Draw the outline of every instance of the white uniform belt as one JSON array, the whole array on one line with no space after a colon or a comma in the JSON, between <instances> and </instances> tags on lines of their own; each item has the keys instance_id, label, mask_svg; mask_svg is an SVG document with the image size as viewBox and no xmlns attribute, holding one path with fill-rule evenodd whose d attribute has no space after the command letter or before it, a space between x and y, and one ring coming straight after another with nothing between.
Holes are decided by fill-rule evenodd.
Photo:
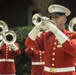
<instances>
[{"instance_id":1,"label":"white uniform belt","mask_svg":"<svg viewBox=\"0 0 76 75\"><path fill-rule=\"evenodd\" d=\"M44 65L44 62L32 62L32 65Z\"/></svg>"},{"instance_id":2,"label":"white uniform belt","mask_svg":"<svg viewBox=\"0 0 76 75\"><path fill-rule=\"evenodd\" d=\"M0 59L0 62L14 62L14 59Z\"/></svg>"},{"instance_id":3,"label":"white uniform belt","mask_svg":"<svg viewBox=\"0 0 76 75\"><path fill-rule=\"evenodd\" d=\"M45 65L44 70L45 71L52 73L62 72L66 72L75 71L75 67L71 67L59 68L54 68L46 67Z\"/></svg>"}]
</instances>

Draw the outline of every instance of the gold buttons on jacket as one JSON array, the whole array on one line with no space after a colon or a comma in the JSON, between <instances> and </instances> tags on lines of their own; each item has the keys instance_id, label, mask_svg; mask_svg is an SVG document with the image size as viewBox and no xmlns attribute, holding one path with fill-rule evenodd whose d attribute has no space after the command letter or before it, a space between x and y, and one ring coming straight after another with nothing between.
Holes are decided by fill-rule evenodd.
<instances>
[{"instance_id":1,"label":"gold buttons on jacket","mask_svg":"<svg viewBox=\"0 0 76 75\"><path fill-rule=\"evenodd\" d=\"M54 42L54 46L55 45L58 43Z\"/></svg>"},{"instance_id":2,"label":"gold buttons on jacket","mask_svg":"<svg viewBox=\"0 0 76 75\"><path fill-rule=\"evenodd\" d=\"M42 61L41 59L40 62Z\"/></svg>"},{"instance_id":3,"label":"gold buttons on jacket","mask_svg":"<svg viewBox=\"0 0 76 75\"><path fill-rule=\"evenodd\" d=\"M39 55L41 56L43 54L40 53Z\"/></svg>"},{"instance_id":4,"label":"gold buttons on jacket","mask_svg":"<svg viewBox=\"0 0 76 75\"><path fill-rule=\"evenodd\" d=\"M7 50L6 53L8 53Z\"/></svg>"},{"instance_id":5,"label":"gold buttons on jacket","mask_svg":"<svg viewBox=\"0 0 76 75\"><path fill-rule=\"evenodd\" d=\"M54 66L54 63L52 63L52 66Z\"/></svg>"},{"instance_id":6,"label":"gold buttons on jacket","mask_svg":"<svg viewBox=\"0 0 76 75\"><path fill-rule=\"evenodd\" d=\"M31 50L34 50L34 48L31 48Z\"/></svg>"},{"instance_id":7,"label":"gold buttons on jacket","mask_svg":"<svg viewBox=\"0 0 76 75\"><path fill-rule=\"evenodd\" d=\"M8 49L5 50L8 51Z\"/></svg>"},{"instance_id":8,"label":"gold buttons on jacket","mask_svg":"<svg viewBox=\"0 0 76 75\"><path fill-rule=\"evenodd\" d=\"M7 56L6 59L8 58Z\"/></svg>"},{"instance_id":9,"label":"gold buttons on jacket","mask_svg":"<svg viewBox=\"0 0 76 75\"><path fill-rule=\"evenodd\" d=\"M52 61L56 60L54 59L56 58L52 58Z\"/></svg>"},{"instance_id":10,"label":"gold buttons on jacket","mask_svg":"<svg viewBox=\"0 0 76 75\"><path fill-rule=\"evenodd\" d=\"M39 53L40 62L42 62L42 55L40 50Z\"/></svg>"},{"instance_id":11,"label":"gold buttons on jacket","mask_svg":"<svg viewBox=\"0 0 76 75\"><path fill-rule=\"evenodd\" d=\"M9 48L9 51L11 51L11 48Z\"/></svg>"},{"instance_id":12,"label":"gold buttons on jacket","mask_svg":"<svg viewBox=\"0 0 76 75\"><path fill-rule=\"evenodd\" d=\"M8 53L9 47L6 46L6 59L4 60L8 61Z\"/></svg>"},{"instance_id":13,"label":"gold buttons on jacket","mask_svg":"<svg viewBox=\"0 0 76 75\"><path fill-rule=\"evenodd\" d=\"M62 45L57 45L57 49L58 48L62 47Z\"/></svg>"},{"instance_id":14,"label":"gold buttons on jacket","mask_svg":"<svg viewBox=\"0 0 76 75\"><path fill-rule=\"evenodd\" d=\"M55 54L56 51L54 51L58 48L57 47L58 42L56 38L55 38L53 46L52 57L51 62L52 60L52 62L51 66L54 67L55 66L54 61L55 63L55 56L56 52Z\"/></svg>"},{"instance_id":15,"label":"gold buttons on jacket","mask_svg":"<svg viewBox=\"0 0 76 75\"><path fill-rule=\"evenodd\" d=\"M53 47L53 51L54 50L57 48Z\"/></svg>"},{"instance_id":16,"label":"gold buttons on jacket","mask_svg":"<svg viewBox=\"0 0 76 75\"><path fill-rule=\"evenodd\" d=\"M55 55L54 51L52 54L53 55Z\"/></svg>"},{"instance_id":17,"label":"gold buttons on jacket","mask_svg":"<svg viewBox=\"0 0 76 75\"><path fill-rule=\"evenodd\" d=\"M42 59L42 57L40 55L40 59Z\"/></svg>"},{"instance_id":18,"label":"gold buttons on jacket","mask_svg":"<svg viewBox=\"0 0 76 75\"><path fill-rule=\"evenodd\" d=\"M6 56L8 55L7 53Z\"/></svg>"},{"instance_id":19,"label":"gold buttons on jacket","mask_svg":"<svg viewBox=\"0 0 76 75\"><path fill-rule=\"evenodd\" d=\"M7 49L10 47L6 46L6 50Z\"/></svg>"}]
</instances>

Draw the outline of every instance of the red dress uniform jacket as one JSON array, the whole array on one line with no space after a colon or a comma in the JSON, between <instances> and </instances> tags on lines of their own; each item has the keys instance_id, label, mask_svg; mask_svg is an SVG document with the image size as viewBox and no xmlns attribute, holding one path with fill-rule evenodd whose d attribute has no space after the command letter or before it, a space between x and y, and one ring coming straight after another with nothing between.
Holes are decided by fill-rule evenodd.
<instances>
[{"instance_id":1,"label":"red dress uniform jacket","mask_svg":"<svg viewBox=\"0 0 76 75\"><path fill-rule=\"evenodd\" d=\"M75 75L75 70L74 72L75 68L75 64L76 50L76 33L71 32L64 30L63 29L63 33L67 36L68 36L70 40L68 40L61 45L60 44L54 35L50 32L46 32L42 33L40 37L37 37L35 41L32 41L28 36L25 42L26 46L32 47L36 49L38 47L42 50L46 51L45 52L44 57L45 64L44 67L44 71L43 75ZM72 70L70 71L67 70Z\"/></svg>"},{"instance_id":2,"label":"red dress uniform jacket","mask_svg":"<svg viewBox=\"0 0 76 75\"><path fill-rule=\"evenodd\" d=\"M33 48L26 48L25 53L26 51L26 54L30 56L32 64L31 71L31 75L42 75L42 74L44 70L44 51L40 51L36 50Z\"/></svg>"},{"instance_id":3,"label":"red dress uniform jacket","mask_svg":"<svg viewBox=\"0 0 76 75\"><path fill-rule=\"evenodd\" d=\"M7 75L5 74L10 75L15 75L16 73L14 61L14 56L19 55L21 53L19 49L16 51L13 50L9 47L4 44L3 45L0 51L0 75Z\"/></svg>"}]
</instances>

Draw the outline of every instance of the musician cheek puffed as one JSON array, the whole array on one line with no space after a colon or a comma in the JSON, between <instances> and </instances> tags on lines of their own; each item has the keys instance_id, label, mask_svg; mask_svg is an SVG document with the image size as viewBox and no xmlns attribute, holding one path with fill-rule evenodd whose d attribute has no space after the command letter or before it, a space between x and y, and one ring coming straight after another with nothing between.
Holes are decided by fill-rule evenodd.
<instances>
[{"instance_id":1,"label":"musician cheek puffed","mask_svg":"<svg viewBox=\"0 0 76 75\"><path fill-rule=\"evenodd\" d=\"M26 39L25 44L27 47L34 48L34 49L39 48L39 50L45 51L44 57L44 61L45 63L43 75L75 75L75 65L76 49L76 32L67 31L65 28L65 24L67 20L67 15L68 17L71 13L71 11L67 8L61 5L55 4L51 5L48 8L48 10L50 14L50 21L45 19L42 17L44 19L42 24L41 22L40 25L36 25L29 33L27 38ZM42 29L43 27L44 31L44 32L41 33L40 36L37 36L40 31L40 29Z\"/></svg>"}]
</instances>

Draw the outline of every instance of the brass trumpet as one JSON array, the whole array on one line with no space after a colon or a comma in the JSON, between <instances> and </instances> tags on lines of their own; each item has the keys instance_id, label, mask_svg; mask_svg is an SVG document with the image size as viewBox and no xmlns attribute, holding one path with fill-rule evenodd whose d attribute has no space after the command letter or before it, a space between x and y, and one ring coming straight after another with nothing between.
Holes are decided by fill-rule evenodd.
<instances>
[{"instance_id":1,"label":"brass trumpet","mask_svg":"<svg viewBox=\"0 0 76 75\"><path fill-rule=\"evenodd\" d=\"M75 17L71 19L68 26L69 31L76 31L76 17Z\"/></svg>"},{"instance_id":2,"label":"brass trumpet","mask_svg":"<svg viewBox=\"0 0 76 75\"><path fill-rule=\"evenodd\" d=\"M40 31L46 31L45 25L46 26L49 21L51 25L52 24L54 24L49 20L51 19L45 16L40 15L42 14L37 13L33 15L32 20L33 24L36 25L41 25Z\"/></svg>"},{"instance_id":3,"label":"brass trumpet","mask_svg":"<svg viewBox=\"0 0 76 75\"><path fill-rule=\"evenodd\" d=\"M50 20L51 19L45 16L40 15L42 14L37 13L33 15L32 20L33 24L35 25L39 25L43 24L44 26L44 21L49 22Z\"/></svg>"},{"instance_id":4,"label":"brass trumpet","mask_svg":"<svg viewBox=\"0 0 76 75\"><path fill-rule=\"evenodd\" d=\"M42 18L41 20L42 16L42 15L38 13L37 13L33 15L32 20L33 24L36 25L40 25L42 22Z\"/></svg>"},{"instance_id":5,"label":"brass trumpet","mask_svg":"<svg viewBox=\"0 0 76 75\"><path fill-rule=\"evenodd\" d=\"M0 32L4 32L8 31L8 26L7 25L4 21L0 20Z\"/></svg>"},{"instance_id":6,"label":"brass trumpet","mask_svg":"<svg viewBox=\"0 0 76 75\"><path fill-rule=\"evenodd\" d=\"M17 37L15 32L10 30L4 33L6 34L3 34L3 39L4 43L9 44L14 44L15 40L16 42L16 37Z\"/></svg>"}]
</instances>

